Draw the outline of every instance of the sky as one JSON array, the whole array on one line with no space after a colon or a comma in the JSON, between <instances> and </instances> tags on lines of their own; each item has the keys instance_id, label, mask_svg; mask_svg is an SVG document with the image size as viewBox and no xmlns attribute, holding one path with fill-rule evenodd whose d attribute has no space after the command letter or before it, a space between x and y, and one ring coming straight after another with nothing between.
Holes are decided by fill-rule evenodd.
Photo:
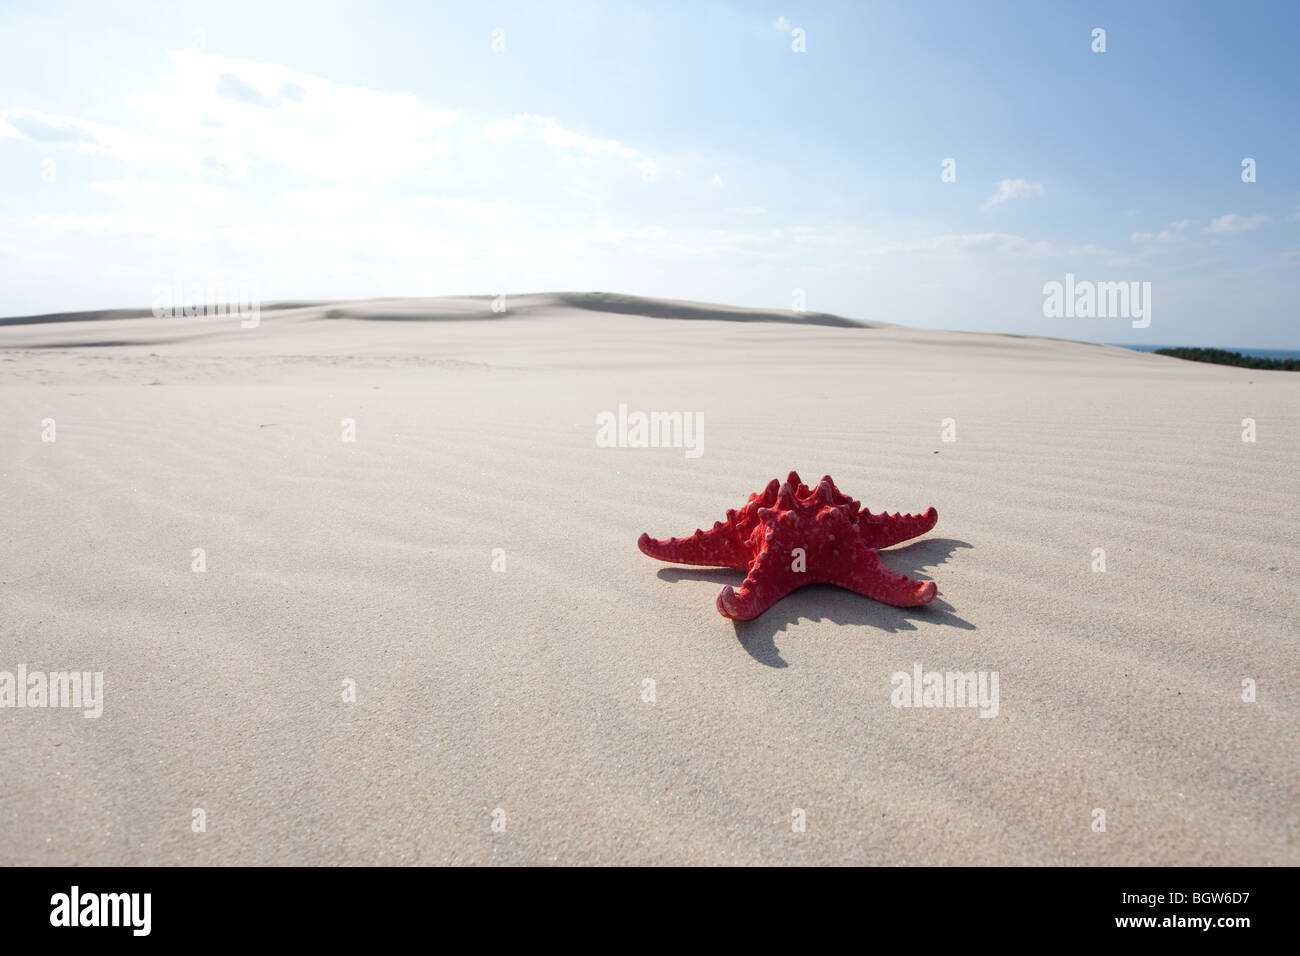
<instances>
[{"instance_id":1,"label":"sky","mask_svg":"<svg viewBox=\"0 0 1300 956\"><path fill-rule=\"evenodd\" d=\"M1300 349L1296 304L1300 299L1300 4L1238 2L568 3L76 2L0 2L0 315L148 306L163 287L240 287L271 300L572 291L610 291L749 306L819 311L914 326L1052 336L1118 343ZM1046 285L1138 282L1147 317L1050 315Z\"/></svg>"}]
</instances>

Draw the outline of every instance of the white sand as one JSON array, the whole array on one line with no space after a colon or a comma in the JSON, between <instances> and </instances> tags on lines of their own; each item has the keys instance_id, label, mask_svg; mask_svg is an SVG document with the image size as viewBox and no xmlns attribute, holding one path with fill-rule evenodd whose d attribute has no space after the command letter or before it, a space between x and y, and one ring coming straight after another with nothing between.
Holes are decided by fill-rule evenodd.
<instances>
[{"instance_id":1,"label":"white sand","mask_svg":"<svg viewBox=\"0 0 1300 956\"><path fill-rule=\"evenodd\" d=\"M70 710L0 709L0 863L647 863L1298 864L1300 375L1217 367L1057 340L874 327L715 321L706 306L679 320L604 311L595 296L527 296L494 317L485 298L329 304L264 312L256 330L228 318L124 318L0 326L1 533L0 668L103 670L107 700L97 721ZM751 623L732 624L714 609L716 591L742 574L661 565L638 552L637 535L687 535L793 467L808 481L827 473L872 510L940 511L933 533L884 554L895 569L939 583L933 605L903 611L830 587L803 588ZM704 412L704 451L596 448L595 415L618 408ZM891 673L924 669L999 672L1000 711L891 707ZM677 315L678 303L618 301L604 308ZM191 571L191 549L206 549L207 573ZM1257 420L1258 442L1240 440L1244 417ZM341 441L341 418L356 419L356 443ZM940 441L942 419L955 418L957 442ZM40 441L44 418L56 419L57 442ZM505 549L506 573L492 572L492 548ZM1258 701L1242 702L1242 679L1256 681ZM206 833L191 831L192 809L206 811ZM1107 571L1092 572L1093 548L1105 548ZM357 702L340 699L343 679L356 680ZM1093 808L1106 810L1106 832L1093 832Z\"/></svg>"}]
</instances>

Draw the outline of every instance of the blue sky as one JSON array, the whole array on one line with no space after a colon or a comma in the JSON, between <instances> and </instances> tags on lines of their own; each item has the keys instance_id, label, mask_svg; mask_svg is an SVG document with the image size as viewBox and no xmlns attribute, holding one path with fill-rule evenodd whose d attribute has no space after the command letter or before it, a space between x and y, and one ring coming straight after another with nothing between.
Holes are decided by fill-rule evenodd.
<instances>
[{"instance_id":1,"label":"blue sky","mask_svg":"<svg viewBox=\"0 0 1300 956\"><path fill-rule=\"evenodd\" d=\"M1295 67L1300 5L1279 3L429 4L260 3L8 3L0 11L7 56L0 66L0 315L149 304L162 283L251 283L262 300L600 289L787 309L800 288L810 309L918 326L1037 334L1113 342L1296 348L1300 280L1300 71ZM1126 318L1045 318L1043 286L1070 273L1080 280L1151 282L1151 326L1135 330ZM1245 157L1255 160L1256 182L1241 181ZM956 181L941 181L943 160L955 159ZM1093 52L1093 29L1105 29L1106 52Z\"/></svg>"}]
</instances>

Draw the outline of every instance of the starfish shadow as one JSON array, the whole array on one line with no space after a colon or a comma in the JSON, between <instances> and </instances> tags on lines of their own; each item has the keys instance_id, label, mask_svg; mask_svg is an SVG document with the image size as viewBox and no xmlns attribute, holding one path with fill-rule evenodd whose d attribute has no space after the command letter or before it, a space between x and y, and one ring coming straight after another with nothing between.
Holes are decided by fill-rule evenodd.
<instances>
[{"instance_id":1,"label":"starfish shadow","mask_svg":"<svg viewBox=\"0 0 1300 956\"><path fill-rule=\"evenodd\" d=\"M953 613L953 607L938 597L926 605L901 608L885 604L832 585L813 584L798 589L780 600L757 618L749 621L732 621L736 635L743 649L758 662L776 668L788 667L775 643L776 635L802 619L815 621L828 620L835 624L873 626L890 633L916 629L915 621L954 627L965 630L976 630L975 625ZM919 569L944 564L959 548L972 548L970 543L953 539L933 538L882 551L882 558L895 571L922 580L930 579ZM684 568L675 566L661 569L657 575L666 581L697 580L737 586L744 576L741 572L727 569Z\"/></svg>"}]
</instances>

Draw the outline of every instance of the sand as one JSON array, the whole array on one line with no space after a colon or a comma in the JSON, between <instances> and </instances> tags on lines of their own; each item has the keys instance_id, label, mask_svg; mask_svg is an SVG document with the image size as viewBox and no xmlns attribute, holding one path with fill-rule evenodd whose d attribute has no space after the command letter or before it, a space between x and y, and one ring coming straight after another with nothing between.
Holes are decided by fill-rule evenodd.
<instances>
[{"instance_id":1,"label":"sand","mask_svg":"<svg viewBox=\"0 0 1300 956\"><path fill-rule=\"evenodd\" d=\"M225 316L163 319L125 312L0 323L0 532L0 669L103 671L103 716L66 708L0 709L0 864L1298 864L1300 375L1194 364L1120 349L1039 338L949 332L614 296L559 294L511 298L500 315L485 297L268 306L252 330ZM686 535L792 468L811 481L825 473L872 510L940 511L932 533L883 553L892 568L939 584L933 605L899 610L826 585L803 588L751 623L721 618L714 595L741 573L662 565L637 551L638 535ZM619 408L704 413L704 449L596 447L596 415ZM997 673L999 710L892 706L895 673L923 670ZM1257 441L1242 441L1242 419L1256 421Z\"/></svg>"}]
</instances>

